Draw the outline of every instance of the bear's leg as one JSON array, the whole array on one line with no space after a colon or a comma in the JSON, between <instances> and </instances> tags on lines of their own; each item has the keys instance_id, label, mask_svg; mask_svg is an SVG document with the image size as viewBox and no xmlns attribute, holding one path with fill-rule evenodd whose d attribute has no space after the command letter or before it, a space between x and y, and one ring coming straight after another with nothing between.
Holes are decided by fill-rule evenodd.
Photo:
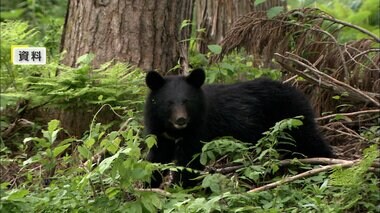
<instances>
[{"instance_id":1,"label":"bear's leg","mask_svg":"<svg viewBox=\"0 0 380 213\"><path fill-rule=\"evenodd\" d=\"M202 145L199 140L192 139L188 140L185 139L178 144L176 149L174 158L176 161L176 165L185 167L196 170L202 170L204 167L200 162L199 156L195 157L196 154L200 154L202 149ZM175 174L173 182L181 184L183 188L193 187L199 184L199 180L192 180L200 175L199 174L189 171L185 169L185 170Z\"/></svg>"},{"instance_id":2,"label":"bear's leg","mask_svg":"<svg viewBox=\"0 0 380 213\"><path fill-rule=\"evenodd\" d=\"M147 160L153 163L161 163L165 164L166 163L170 163L173 159L174 157L175 145L173 141L166 139L162 137L158 137L157 140L157 146L153 146L150 150L147 157ZM160 171L154 171L152 176L151 185L152 188L159 188L162 182L162 177L165 176L166 171L165 173L164 171L162 175Z\"/></svg>"},{"instance_id":3,"label":"bear's leg","mask_svg":"<svg viewBox=\"0 0 380 213\"><path fill-rule=\"evenodd\" d=\"M315 124L311 124L306 122L300 129L296 130L295 129L293 134L292 132L293 137L297 143L297 145L295 149L297 153L298 152L301 153L307 157L311 158L312 157L325 157L330 158L334 157L334 155L330 147L329 146L324 140L316 128Z\"/></svg>"},{"instance_id":4,"label":"bear's leg","mask_svg":"<svg viewBox=\"0 0 380 213\"><path fill-rule=\"evenodd\" d=\"M331 149L325 142L321 136L314 130L310 134L309 133L307 138L303 138L305 141L299 145L297 149L308 157L310 158L313 157L324 157L331 158L335 157Z\"/></svg>"}]
</instances>

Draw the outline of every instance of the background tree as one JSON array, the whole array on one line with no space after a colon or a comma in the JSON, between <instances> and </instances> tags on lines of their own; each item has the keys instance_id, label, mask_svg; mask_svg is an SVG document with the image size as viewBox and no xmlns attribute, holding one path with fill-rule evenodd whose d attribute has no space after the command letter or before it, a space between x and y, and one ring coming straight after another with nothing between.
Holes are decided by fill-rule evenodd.
<instances>
[{"instance_id":1,"label":"background tree","mask_svg":"<svg viewBox=\"0 0 380 213\"><path fill-rule=\"evenodd\" d=\"M62 62L67 65L74 66L78 57L87 53L91 53L95 54L95 58L92 64L96 67L105 62L115 59L119 61L127 62L146 70L153 69L157 69L162 72L166 72L175 66L179 57L179 45L181 40L189 38L190 34L190 30L179 31L182 20L191 20L193 1L168 0L160 1L149 0L145 1L117 0L104 1L98 0L95 1L91 0L75 1L71 0L69 2L62 40L62 50L67 52Z\"/></svg>"},{"instance_id":2,"label":"background tree","mask_svg":"<svg viewBox=\"0 0 380 213\"><path fill-rule=\"evenodd\" d=\"M279 6L285 9L286 1L278 0L255 1L249 0L201 0L196 2L195 6L196 14L196 25L197 29L201 29L198 35L197 49L202 53L206 53L208 50L206 45L219 43L223 39L227 32L231 27L238 17L242 16L252 11L266 11L271 8Z\"/></svg>"}]
</instances>

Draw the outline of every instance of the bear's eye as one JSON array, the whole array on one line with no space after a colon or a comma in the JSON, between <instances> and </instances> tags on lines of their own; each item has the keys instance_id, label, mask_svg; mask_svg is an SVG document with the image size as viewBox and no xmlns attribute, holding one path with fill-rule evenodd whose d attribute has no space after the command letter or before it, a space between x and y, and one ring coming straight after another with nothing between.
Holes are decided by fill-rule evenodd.
<instances>
[{"instance_id":1,"label":"bear's eye","mask_svg":"<svg viewBox=\"0 0 380 213\"><path fill-rule=\"evenodd\" d=\"M168 105L170 106L174 104L174 101L168 101Z\"/></svg>"},{"instance_id":2,"label":"bear's eye","mask_svg":"<svg viewBox=\"0 0 380 213\"><path fill-rule=\"evenodd\" d=\"M188 99L184 99L183 101L182 99L182 104L185 104L189 102L189 100Z\"/></svg>"}]
</instances>

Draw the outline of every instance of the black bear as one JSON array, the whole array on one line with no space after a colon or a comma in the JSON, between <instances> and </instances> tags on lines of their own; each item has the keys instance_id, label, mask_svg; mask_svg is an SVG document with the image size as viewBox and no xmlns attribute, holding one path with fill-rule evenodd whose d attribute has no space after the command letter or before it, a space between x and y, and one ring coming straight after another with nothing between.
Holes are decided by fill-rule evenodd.
<instances>
[{"instance_id":1,"label":"black bear","mask_svg":"<svg viewBox=\"0 0 380 213\"><path fill-rule=\"evenodd\" d=\"M151 90L146 100L144 120L147 134L153 134L157 136L157 145L150 150L147 159L152 162L166 163L173 162L180 166L187 166L197 169L202 169L199 160L193 160L193 155L201 152L202 146L201 141L208 141L223 136L231 136L241 141L255 143L262 137L262 133L266 131L277 122L286 118L291 118L300 115L304 116L303 125L290 133L295 141L295 146L291 151L301 153L309 157L332 157L332 150L323 140L317 130L312 109L308 101L304 95L294 88L273 80L262 78L250 81L226 85L203 85L205 80L205 72L201 69L195 69L187 76L170 76L162 77L159 73L152 71L146 75L146 84ZM157 187L161 180L156 174L151 186Z\"/></svg>"}]
</instances>

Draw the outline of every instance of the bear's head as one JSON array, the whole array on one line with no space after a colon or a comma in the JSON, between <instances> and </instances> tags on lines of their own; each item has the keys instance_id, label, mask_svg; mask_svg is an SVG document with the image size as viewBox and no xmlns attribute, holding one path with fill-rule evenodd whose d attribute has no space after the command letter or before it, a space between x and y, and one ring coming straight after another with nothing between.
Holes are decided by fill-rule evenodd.
<instances>
[{"instance_id":1,"label":"bear's head","mask_svg":"<svg viewBox=\"0 0 380 213\"><path fill-rule=\"evenodd\" d=\"M151 90L146 103L148 114L154 123L162 125L165 130L174 131L184 130L187 128L195 128L190 126L200 125L202 120L205 106L204 95L201 87L205 80L205 74L203 69L195 69L187 76L162 76L158 73L154 71L147 72L146 83Z\"/></svg>"}]
</instances>

